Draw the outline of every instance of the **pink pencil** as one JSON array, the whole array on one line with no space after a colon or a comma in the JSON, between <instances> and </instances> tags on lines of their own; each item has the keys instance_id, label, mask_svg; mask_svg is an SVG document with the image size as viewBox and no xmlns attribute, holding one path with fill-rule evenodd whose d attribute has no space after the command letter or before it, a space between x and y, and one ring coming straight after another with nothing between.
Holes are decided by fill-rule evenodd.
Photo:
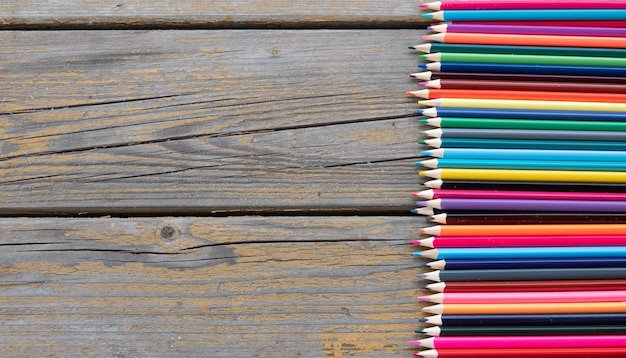
<instances>
[{"instance_id":1,"label":"pink pencil","mask_svg":"<svg viewBox=\"0 0 626 358\"><path fill-rule=\"evenodd\" d=\"M419 296L418 300L426 302L446 304L479 304L492 303L496 304L501 303L568 303L601 302L615 302L626 301L626 291L564 291L559 292L474 292L452 293L441 293L425 296Z\"/></svg>"},{"instance_id":2,"label":"pink pencil","mask_svg":"<svg viewBox=\"0 0 626 358\"><path fill-rule=\"evenodd\" d=\"M487 199L507 199L562 200L578 200L601 201L626 201L626 193L603 192L561 192L539 191L518 191L474 190L436 189L430 189L412 193L412 195L429 200L443 198Z\"/></svg>"},{"instance_id":3,"label":"pink pencil","mask_svg":"<svg viewBox=\"0 0 626 358\"><path fill-rule=\"evenodd\" d=\"M486 0L474 0L472 1L442 1L420 4L420 8L439 11L440 10L502 10L535 9L539 10L552 9L622 9L626 8L626 2L601 0L595 1L591 0L521 0L496 1Z\"/></svg>"},{"instance_id":4,"label":"pink pencil","mask_svg":"<svg viewBox=\"0 0 626 358\"><path fill-rule=\"evenodd\" d=\"M595 336L448 336L428 338L409 342L410 344L428 348L444 349L445 348L546 348L567 347L575 348L614 347L626 347L626 335L599 335Z\"/></svg>"},{"instance_id":5,"label":"pink pencil","mask_svg":"<svg viewBox=\"0 0 626 358\"><path fill-rule=\"evenodd\" d=\"M419 245L430 248L477 248L500 247L554 247L577 246L626 246L626 235L622 236L582 236L568 235L566 236L454 236L450 237L434 236L419 240L411 241L411 244Z\"/></svg>"}]
</instances>

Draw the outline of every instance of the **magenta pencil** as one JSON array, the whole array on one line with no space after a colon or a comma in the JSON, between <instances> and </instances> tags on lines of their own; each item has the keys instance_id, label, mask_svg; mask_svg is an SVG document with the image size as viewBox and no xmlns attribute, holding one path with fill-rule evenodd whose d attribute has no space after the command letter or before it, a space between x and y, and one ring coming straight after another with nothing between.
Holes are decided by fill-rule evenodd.
<instances>
[{"instance_id":1,"label":"magenta pencil","mask_svg":"<svg viewBox=\"0 0 626 358\"><path fill-rule=\"evenodd\" d=\"M448 236L434 236L423 239L412 241L409 243L431 248L478 248L501 247L556 247L579 246L626 246L626 235L598 236L588 236L565 235L561 236Z\"/></svg>"},{"instance_id":2,"label":"magenta pencil","mask_svg":"<svg viewBox=\"0 0 626 358\"><path fill-rule=\"evenodd\" d=\"M576 348L615 347L626 347L626 335L608 335L586 336L566 336L561 336L455 336L434 337L410 342L411 344L423 347L440 349L449 348L546 348L567 347Z\"/></svg>"},{"instance_id":3,"label":"magenta pencil","mask_svg":"<svg viewBox=\"0 0 626 358\"><path fill-rule=\"evenodd\" d=\"M590 27L582 26L578 27L570 26L547 26L525 25L488 25L482 24L478 25L472 24L441 24L439 25L430 25L429 30L440 32L467 33L481 33L504 34L544 35L579 36L626 36L626 28Z\"/></svg>"},{"instance_id":4,"label":"magenta pencil","mask_svg":"<svg viewBox=\"0 0 626 358\"><path fill-rule=\"evenodd\" d=\"M424 199L455 198L476 199L520 199L553 200L561 200L620 201L626 201L626 193L602 192L561 192L539 191L520 191L476 190L433 189L429 189L411 194Z\"/></svg>"},{"instance_id":5,"label":"magenta pencil","mask_svg":"<svg viewBox=\"0 0 626 358\"><path fill-rule=\"evenodd\" d=\"M527 10L534 9L538 10L557 9L622 9L626 8L626 2L601 0L600 1L578 0L516 0L502 1L480 0L475 0L471 1L439 1L421 4L418 7L431 10L514 10L523 9Z\"/></svg>"},{"instance_id":6,"label":"magenta pencil","mask_svg":"<svg viewBox=\"0 0 626 358\"><path fill-rule=\"evenodd\" d=\"M572 26L576 27L581 25L581 21L563 20L530 21L522 21L508 20L506 21L453 21L448 23L457 24L487 24L510 25L526 25L549 26ZM626 20L589 20L584 22L586 27L609 27L613 28L626 27Z\"/></svg>"},{"instance_id":7,"label":"magenta pencil","mask_svg":"<svg viewBox=\"0 0 626 358\"><path fill-rule=\"evenodd\" d=\"M419 301L444 304L475 304L492 303L496 304L503 303L553 303L600 302L618 302L626 300L626 291L609 290L611 291L572 291L550 292L474 292L452 293L440 293L424 296L418 296Z\"/></svg>"}]
</instances>

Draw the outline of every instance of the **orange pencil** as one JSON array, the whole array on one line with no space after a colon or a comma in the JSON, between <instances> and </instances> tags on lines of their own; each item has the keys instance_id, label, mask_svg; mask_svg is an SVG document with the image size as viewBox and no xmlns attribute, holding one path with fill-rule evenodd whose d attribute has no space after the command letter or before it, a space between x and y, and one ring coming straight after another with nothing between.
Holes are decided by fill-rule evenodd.
<instances>
[{"instance_id":1,"label":"orange pencil","mask_svg":"<svg viewBox=\"0 0 626 358\"><path fill-rule=\"evenodd\" d=\"M422 312L437 314L456 314L460 315L469 314L573 314L596 313L621 313L626 312L626 302L599 302L577 303L564 303L507 303L495 304L491 303L487 304L440 304L429 306L422 308Z\"/></svg>"},{"instance_id":2,"label":"orange pencil","mask_svg":"<svg viewBox=\"0 0 626 358\"><path fill-rule=\"evenodd\" d=\"M496 45L544 46L572 47L611 48L626 48L626 37L602 37L578 36L529 35L501 34L465 33L438 33L440 34L424 35L423 39L437 42L453 44L473 44Z\"/></svg>"},{"instance_id":3,"label":"orange pencil","mask_svg":"<svg viewBox=\"0 0 626 358\"><path fill-rule=\"evenodd\" d=\"M626 224L530 224L528 225L442 225L429 227L420 229L420 233L438 236L529 236L542 235L547 236L570 235L623 235L626 231Z\"/></svg>"},{"instance_id":4,"label":"orange pencil","mask_svg":"<svg viewBox=\"0 0 626 358\"><path fill-rule=\"evenodd\" d=\"M568 101L593 102L615 102L626 103L626 94L607 93L573 92L555 92L533 91L499 90L484 90L462 89L424 89L416 91L408 91L407 95L426 99L443 98L470 98L493 99L522 100Z\"/></svg>"}]
</instances>

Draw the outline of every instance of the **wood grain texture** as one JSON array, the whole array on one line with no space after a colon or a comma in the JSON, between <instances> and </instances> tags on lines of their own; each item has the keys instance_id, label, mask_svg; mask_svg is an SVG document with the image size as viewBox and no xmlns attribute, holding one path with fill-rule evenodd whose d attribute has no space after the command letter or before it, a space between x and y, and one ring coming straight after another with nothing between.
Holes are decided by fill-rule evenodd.
<instances>
[{"instance_id":1,"label":"wood grain texture","mask_svg":"<svg viewBox=\"0 0 626 358\"><path fill-rule=\"evenodd\" d=\"M0 215L41 214L186 215L280 211L354 213L405 212L414 205L407 194L417 188L418 176L411 163L419 157L418 124L412 113L417 103L403 93L416 85L407 76L418 62L406 46L419 37L419 32L406 30L346 31L241 31L126 31L0 32L0 166Z\"/></svg>"},{"instance_id":2,"label":"wood grain texture","mask_svg":"<svg viewBox=\"0 0 626 358\"><path fill-rule=\"evenodd\" d=\"M414 300L419 291L414 275L420 272L419 261L411 257L408 242L416 237L417 228L424 223L416 218L380 217L346 217L222 218L164 217L132 219L107 218L58 219L52 218L0 219L0 337L0 354L4 357L30 356L49 357L199 357L359 357L410 356L410 347L406 344L417 327L419 304Z\"/></svg>"},{"instance_id":3,"label":"wood grain texture","mask_svg":"<svg viewBox=\"0 0 626 358\"><path fill-rule=\"evenodd\" d=\"M31 28L39 29L46 28L58 29L85 28L239 28L397 28L416 28L424 25L418 5L420 1L407 1L399 0L387 1L365 0L358 1L342 0L323 0L296 2L284 0L256 0L244 1L222 0L214 1L192 0L160 0L152 1L130 0L4 0L0 5L0 28L8 29Z\"/></svg>"}]
</instances>

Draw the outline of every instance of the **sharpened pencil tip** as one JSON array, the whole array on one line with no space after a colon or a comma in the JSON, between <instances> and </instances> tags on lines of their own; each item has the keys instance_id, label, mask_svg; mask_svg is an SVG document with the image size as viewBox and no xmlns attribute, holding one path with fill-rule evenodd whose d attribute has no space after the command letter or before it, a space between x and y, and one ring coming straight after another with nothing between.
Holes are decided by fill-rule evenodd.
<instances>
[{"instance_id":1,"label":"sharpened pencil tip","mask_svg":"<svg viewBox=\"0 0 626 358\"><path fill-rule=\"evenodd\" d=\"M416 67L423 69L427 69L427 67L428 69L427 64L418 64L418 66Z\"/></svg>"},{"instance_id":2,"label":"sharpened pencil tip","mask_svg":"<svg viewBox=\"0 0 626 358\"><path fill-rule=\"evenodd\" d=\"M433 14L427 13L429 14L422 14L422 17L428 19L432 19L434 18Z\"/></svg>"},{"instance_id":3,"label":"sharpened pencil tip","mask_svg":"<svg viewBox=\"0 0 626 358\"><path fill-rule=\"evenodd\" d=\"M421 3L423 4L419 4L418 7L424 9L429 7L429 5L425 3Z\"/></svg>"},{"instance_id":4,"label":"sharpened pencil tip","mask_svg":"<svg viewBox=\"0 0 626 358\"><path fill-rule=\"evenodd\" d=\"M416 49L415 46L411 45L412 46L408 46L408 49L415 50Z\"/></svg>"}]
</instances>

